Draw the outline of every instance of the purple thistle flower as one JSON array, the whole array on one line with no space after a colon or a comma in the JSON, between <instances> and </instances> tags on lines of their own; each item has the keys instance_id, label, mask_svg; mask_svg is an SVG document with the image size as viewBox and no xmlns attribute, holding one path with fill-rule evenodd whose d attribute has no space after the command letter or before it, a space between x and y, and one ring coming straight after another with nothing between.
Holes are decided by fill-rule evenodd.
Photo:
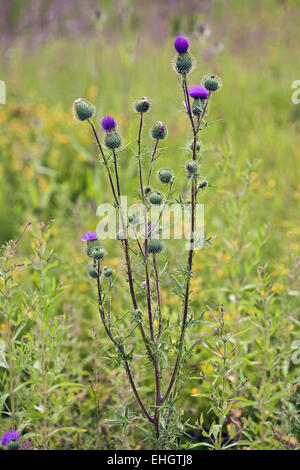
<instances>
[{"instance_id":1,"label":"purple thistle flower","mask_svg":"<svg viewBox=\"0 0 300 470\"><path fill-rule=\"evenodd\" d=\"M196 98L207 99L209 95L209 92L204 86L200 85L195 85L191 87L188 90L189 95L193 98Z\"/></svg>"},{"instance_id":2,"label":"purple thistle flower","mask_svg":"<svg viewBox=\"0 0 300 470\"><path fill-rule=\"evenodd\" d=\"M88 231L87 233L83 234L82 239L84 241L88 241L97 240L97 232L95 231Z\"/></svg>"},{"instance_id":3,"label":"purple thistle flower","mask_svg":"<svg viewBox=\"0 0 300 470\"><path fill-rule=\"evenodd\" d=\"M187 39L186 38L182 36L178 36L175 40L174 45L175 48L178 53L183 53L187 51L189 47L189 43Z\"/></svg>"},{"instance_id":4,"label":"purple thistle flower","mask_svg":"<svg viewBox=\"0 0 300 470\"><path fill-rule=\"evenodd\" d=\"M106 116L102 119L101 124L102 126L105 131L109 131L115 128L116 126L116 121L110 116Z\"/></svg>"},{"instance_id":5,"label":"purple thistle flower","mask_svg":"<svg viewBox=\"0 0 300 470\"><path fill-rule=\"evenodd\" d=\"M20 439L21 436L20 433L16 432L17 431L9 430L11 431L6 431L2 436L1 441L1 445L5 446L12 440L16 440Z\"/></svg>"}]
</instances>

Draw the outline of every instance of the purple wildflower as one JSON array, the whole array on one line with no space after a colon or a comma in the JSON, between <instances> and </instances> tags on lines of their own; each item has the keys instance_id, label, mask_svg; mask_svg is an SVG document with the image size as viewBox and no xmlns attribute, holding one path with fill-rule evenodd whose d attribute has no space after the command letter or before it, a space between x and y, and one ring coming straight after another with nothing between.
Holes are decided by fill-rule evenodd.
<instances>
[{"instance_id":1,"label":"purple wildflower","mask_svg":"<svg viewBox=\"0 0 300 470\"><path fill-rule=\"evenodd\" d=\"M188 90L189 95L193 98L196 98L207 99L209 95L209 92L204 86L200 85L195 85L191 87Z\"/></svg>"},{"instance_id":2,"label":"purple wildflower","mask_svg":"<svg viewBox=\"0 0 300 470\"><path fill-rule=\"evenodd\" d=\"M102 126L105 131L109 131L115 128L116 126L116 121L110 116L106 116L102 119L101 124Z\"/></svg>"},{"instance_id":3,"label":"purple wildflower","mask_svg":"<svg viewBox=\"0 0 300 470\"><path fill-rule=\"evenodd\" d=\"M9 430L11 431L6 431L2 436L1 441L1 445L5 446L12 440L16 440L20 439L21 436L20 433L16 432L17 431Z\"/></svg>"},{"instance_id":4,"label":"purple wildflower","mask_svg":"<svg viewBox=\"0 0 300 470\"><path fill-rule=\"evenodd\" d=\"M87 233L83 234L82 239L84 241L88 241L97 240L97 232L95 231L88 231Z\"/></svg>"},{"instance_id":5,"label":"purple wildflower","mask_svg":"<svg viewBox=\"0 0 300 470\"><path fill-rule=\"evenodd\" d=\"M189 43L187 39L186 38L182 36L178 36L175 40L174 45L175 48L178 53L183 53L187 51L189 47Z\"/></svg>"}]
</instances>

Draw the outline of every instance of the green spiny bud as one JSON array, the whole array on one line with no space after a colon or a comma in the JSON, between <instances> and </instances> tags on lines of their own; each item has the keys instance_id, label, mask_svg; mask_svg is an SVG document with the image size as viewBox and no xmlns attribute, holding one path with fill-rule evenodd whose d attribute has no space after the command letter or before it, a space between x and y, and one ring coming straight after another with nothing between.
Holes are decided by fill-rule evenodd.
<instances>
[{"instance_id":1,"label":"green spiny bud","mask_svg":"<svg viewBox=\"0 0 300 470\"><path fill-rule=\"evenodd\" d=\"M160 121L157 121L153 126L151 130L151 134L154 139L159 139L161 140L166 138L167 134L167 129L165 125Z\"/></svg>"},{"instance_id":2,"label":"green spiny bud","mask_svg":"<svg viewBox=\"0 0 300 470\"><path fill-rule=\"evenodd\" d=\"M98 276L98 270L96 266L94 265L90 265L88 268L88 274L89 274L91 278L97 278Z\"/></svg>"},{"instance_id":3,"label":"green spiny bud","mask_svg":"<svg viewBox=\"0 0 300 470\"><path fill-rule=\"evenodd\" d=\"M173 178L173 174L172 170L168 169L162 169L158 171L158 177L161 182L166 184L172 182Z\"/></svg>"},{"instance_id":4,"label":"green spiny bud","mask_svg":"<svg viewBox=\"0 0 300 470\"><path fill-rule=\"evenodd\" d=\"M141 113L147 112L150 108L151 103L149 98L147 97L142 97L136 101L134 105L136 112Z\"/></svg>"},{"instance_id":5,"label":"green spiny bud","mask_svg":"<svg viewBox=\"0 0 300 470\"><path fill-rule=\"evenodd\" d=\"M8 451L9 450L19 450L19 444L18 440L14 439L11 439L7 446Z\"/></svg>"},{"instance_id":6,"label":"green spiny bud","mask_svg":"<svg viewBox=\"0 0 300 470\"><path fill-rule=\"evenodd\" d=\"M221 82L220 78L214 75L208 75L204 77L202 81L204 86L207 90L211 92L216 91L221 88Z\"/></svg>"},{"instance_id":7,"label":"green spiny bud","mask_svg":"<svg viewBox=\"0 0 300 470\"><path fill-rule=\"evenodd\" d=\"M96 247L91 250L91 257L95 260L102 260L104 258L105 254L104 249L99 247Z\"/></svg>"},{"instance_id":8,"label":"green spiny bud","mask_svg":"<svg viewBox=\"0 0 300 470\"><path fill-rule=\"evenodd\" d=\"M154 192L149 195L149 200L151 204L156 205L161 205L163 201L163 194L159 192Z\"/></svg>"},{"instance_id":9,"label":"green spiny bud","mask_svg":"<svg viewBox=\"0 0 300 470\"><path fill-rule=\"evenodd\" d=\"M200 98L196 98L193 103L192 106L192 113L196 116L200 116L202 115L205 104L205 100L203 100Z\"/></svg>"},{"instance_id":10,"label":"green spiny bud","mask_svg":"<svg viewBox=\"0 0 300 470\"><path fill-rule=\"evenodd\" d=\"M115 149L121 146L122 142L121 137L116 130L115 131L114 129L107 132L105 138L105 143L106 147L111 149Z\"/></svg>"},{"instance_id":11,"label":"green spiny bud","mask_svg":"<svg viewBox=\"0 0 300 470\"><path fill-rule=\"evenodd\" d=\"M190 160L186 162L185 166L187 174L189 177L196 176L198 173L199 166L196 160Z\"/></svg>"},{"instance_id":12,"label":"green spiny bud","mask_svg":"<svg viewBox=\"0 0 300 470\"><path fill-rule=\"evenodd\" d=\"M163 244L160 239L149 239L148 242L148 253L150 253L157 254L162 252L163 248Z\"/></svg>"},{"instance_id":13,"label":"green spiny bud","mask_svg":"<svg viewBox=\"0 0 300 470\"><path fill-rule=\"evenodd\" d=\"M73 104L74 115L77 120L83 121L92 118L94 115L96 110L95 106L90 103L84 99L80 98L76 100L75 100Z\"/></svg>"},{"instance_id":14,"label":"green spiny bud","mask_svg":"<svg viewBox=\"0 0 300 470\"><path fill-rule=\"evenodd\" d=\"M114 271L113 270L113 269L109 267L105 267L103 270L103 273L104 277L108 278L112 276Z\"/></svg>"},{"instance_id":15,"label":"green spiny bud","mask_svg":"<svg viewBox=\"0 0 300 470\"><path fill-rule=\"evenodd\" d=\"M86 252L87 256L91 257L91 258L93 257L93 253L94 249L99 247L100 245L98 240L89 240L88 242L87 240L87 245Z\"/></svg>"},{"instance_id":16,"label":"green spiny bud","mask_svg":"<svg viewBox=\"0 0 300 470\"><path fill-rule=\"evenodd\" d=\"M126 233L122 230L120 231L116 234L117 241L118 240L124 240L126 237Z\"/></svg>"},{"instance_id":17,"label":"green spiny bud","mask_svg":"<svg viewBox=\"0 0 300 470\"><path fill-rule=\"evenodd\" d=\"M134 311L134 321L138 323L141 323L142 321L142 311L138 309Z\"/></svg>"},{"instance_id":18,"label":"green spiny bud","mask_svg":"<svg viewBox=\"0 0 300 470\"><path fill-rule=\"evenodd\" d=\"M208 182L205 180L204 180L198 185L198 189L203 189L208 186Z\"/></svg>"},{"instance_id":19,"label":"green spiny bud","mask_svg":"<svg viewBox=\"0 0 300 470\"><path fill-rule=\"evenodd\" d=\"M129 224L133 224L134 225L138 224L140 219L137 215L133 214L134 215L130 215L129 214L128 219Z\"/></svg>"},{"instance_id":20,"label":"green spiny bud","mask_svg":"<svg viewBox=\"0 0 300 470\"><path fill-rule=\"evenodd\" d=\"M199 152L202 146L202 142L201 141L197 141L196 144L196 152ZM193 151L194 143L194 141L191 141L188 145L189 149L192 151Z\"/></svg>"},{"instance_id":21,"label":"green spiny bud","mask_svg":"<svg viewBox=\"0 0 300 470\"><path fill-rule=\"evenodd\" d=\"M178 55L175 60L174 67L176 72L180 74L187 74L190 72L194 65L194 61L192 57L187 50L186 52L180 53Z\"/></svg>"}]
</instances>

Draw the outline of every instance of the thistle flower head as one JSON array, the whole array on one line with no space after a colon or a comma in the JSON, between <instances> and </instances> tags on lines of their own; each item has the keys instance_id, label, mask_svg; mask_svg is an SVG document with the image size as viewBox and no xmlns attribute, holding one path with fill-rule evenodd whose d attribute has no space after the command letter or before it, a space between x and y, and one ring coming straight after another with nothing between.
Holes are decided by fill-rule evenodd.
<instances>
[{"instance_id":1,"label":"thistle flower head","mask_svg":"<svg viewBox=\"0 0 300 470\"><path fill-rule=\"evenodd\" d=\"M194 85L188 89L189 96L196 99L198 98L206 100L208 98L209 94L209 92L204 86L200 85Z\"/></svg>"},{"instance_id":2,"label":"thistle flower head","mask_svg":"<svg viewBox=\"0 0 300 470\"><path fill-rule=\"evenodd\" d=\"M116 121L110 116L106 116L102 119L101 123L102 127L106 132L116 128Z\"/></svg>"},{"instance_id":3,"label":"thistle flower head","mask_svg":"<svg viewBox=\"0 0 300 470\"><path fill-rule=\"evenodd\" d=\"M95 106L90 103L84 99L82 98L78 98L80 99L75 100L73 104L73 109L75 118L81 121L83 121L89 119L94 116L96 110Z\"/></svg>"},{"instance_id":4,"label":"thistle flower head","mask_svg":"<svg viewBox=\"0 0 300 470\"><path fill-rule=\"evenodd\" d=\"M182 36L179 36L175 38L174 45L175 48L178 53L183 53L187 51L189 47L189 43L187 39L186 38Z\"/></svg>"},{"instance_id":5,"label":"thistle flower head","mask_svg":"<svg viewBox=\"0 0 300 470\"><path fill-rule=\"evenodd\" d=\"M82 235L82 241L88 241L86 242L90 241L97 240L97 232L95 231L88 231L88 232Z\"/></svg>"},{"instance_id":6,"label":"thistle flower head","mask_svg":"<svg viewBox=\"0 0 300 470\"><path fill-rule=\"evenodd\" d=\"M12 430L9 430L4 433L1 438L1 445L4 446L8 445L11 440L16 440L20 439L21 436L20 433L17 432Z\"/></svg>"}]
</instances>

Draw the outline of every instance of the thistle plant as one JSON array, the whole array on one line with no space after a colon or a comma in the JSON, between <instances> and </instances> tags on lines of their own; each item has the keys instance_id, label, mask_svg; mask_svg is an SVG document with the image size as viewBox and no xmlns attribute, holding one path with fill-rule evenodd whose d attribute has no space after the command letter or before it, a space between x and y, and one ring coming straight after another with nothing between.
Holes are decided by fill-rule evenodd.
<instances>
[{"instance_id":1,"label":"thistle plant","mask_svg":"<svg viewBox=\"0 0 300 470\"><path fill-rule=\"evenodd\" d=\"M143 416L151 425L154 434L145 433L155 440L156 447L166 447L172 419L176 414L174 407L183 362L189 353L185 348L186 329L194 322L188 319L191 309L191 280L193 273L193 259L198 240L196 236L196 209L201 193L210 186L200 175L202 154L199 134L210 124L206 120L209 102L214 94L220 87L220 80L212 75L204 77L202 84L188 87L188 75L194 67L194 60L189 51L189 43L185 37L177 37L174 44L177 54L173 64L182 88L184 109L188 119L192 135L192 143L188 144L191 157L185 164L186 176L190 194L189 200L185 201L181 195L174 199L189 210L190 224L186 265L178 268L180 281L176 278L175 292L180 298L178 309L180 333L179 338L172 347L176 354L174 363L169 365L166 350L169 334L169 319L163 317L164 300L162 296L161 276L165 274L165 268L160 268L160 257L165 245L162 241L160 224L168 203L172 202L175 177L171 168L162 168L157 171L157 178L166 189L165 194L156 188L153 174L159 155L162 140L167 139L168 133L165 122L157 121L152 125L150 134L153 144L149 162L145 162L144 149L142 142L144 121L151 108L151 100L147 97L138 98L135 103L134 108L139 118L137 140L138 193L144 207L142 218L135 216L127 216L122 205L122 182L119 166L122 149L122 139L117 129L117 124L113 117L105 116L101 122L104 133L104 144L99 136L93 118L95 114L95 106L83 99L79 99L74 102L74 114L78 120L87 122L90 126L98 147L100 160L104 167L112 193L113 203L119 214L121 226L116 238L123 249L130 299L132 304L130 330L126 335L119 326L112 299L117 279L111 267L104 265L106 252L101 243L101 234L96 231L87 232L82 238L86 245L86 254L89 259L88 274L96 283L98 311L104 330L115 348L117 355L117 362L125 369L129 384ZM150 404L146 404L133 373L134 349L129 350L129 340L136 335L137 331L140 335L146 359L153 369L154 385L154 398ZM136 232L136 225L143 226L143 236L139 237ZM151 209L155 207L159 213L153 220ZM143 277L142 288L138 290L138 276ZM129 238L129 230L133 231L134 237ZM208 240L203 240L202 245L206 244Z\"/></svg>"}]
</instances>

